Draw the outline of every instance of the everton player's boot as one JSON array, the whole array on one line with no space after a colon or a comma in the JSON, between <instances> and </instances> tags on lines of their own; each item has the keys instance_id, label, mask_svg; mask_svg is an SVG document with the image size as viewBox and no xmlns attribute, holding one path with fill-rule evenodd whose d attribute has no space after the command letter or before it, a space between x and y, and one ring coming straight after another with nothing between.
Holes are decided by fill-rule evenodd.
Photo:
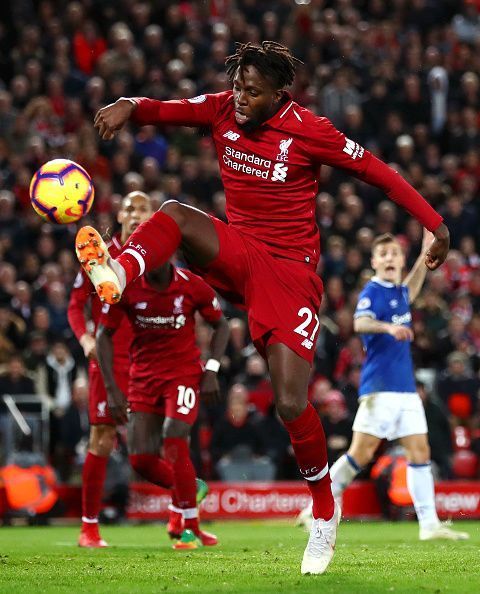
<instances>
[{"instance_id":1,"label":"everton player's boot","mask_svg":"<svg viewBox=\"0 0 480 594\"><path fill-rule=\"evenodd\" d=\"M304 528L307 532L311 532L310 531L313 521L312 511L313 503L311 503L308 505L299 512L295 521L295 525Z\"/></svg>"},{"instance_id":2,"label":"everton player's boot","mask_svg":"<svg viewBox=\"0 0 480 594\"><path fill-rule=\"evenodd\" d=\"M125 273L121 265L111 258L109 254L108 249L99 232L90 226L84 226L77 233L75 244L76 255L80 263L94 286L97 293L101 301L109 304L113 304L119 301L126 284L125 277Z\"/></svg>"},{"instance_id":3,"label":"everton player's boot","mask_svg":"<svg viewBox=\"0 0 480 594\"><path fill-rule=\"evenodd\" d=\"M337 527L339 523L341 514L339 506L335 502L335 510L331 519L327 521L322 519L313 519L310 535L304 554L301 567L301 574L323 574L326 570L333 556L335 547Z\"/></svg>"},{"instance_id":4,"label":"everton player's boot","mask_svg":"<svg viewBox=\"0 0 480 594\"><path fill-rule=\"evenodd\" d=\"M451 528L448 522L444 522L432 527L420 527L419 534L419 539L423 541L428 540L466 540L470 538L470 535L466 532L455 530Z\"/></svg>"}]
</instances>

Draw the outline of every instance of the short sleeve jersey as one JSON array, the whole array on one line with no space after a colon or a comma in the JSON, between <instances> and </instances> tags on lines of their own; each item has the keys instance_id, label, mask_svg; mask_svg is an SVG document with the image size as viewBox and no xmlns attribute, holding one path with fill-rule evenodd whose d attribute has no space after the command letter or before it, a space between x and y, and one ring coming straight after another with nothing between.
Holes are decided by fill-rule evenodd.
<instances>
[{"instance_id":1,"label":"short sleeve jersey","mask_svg":"<svg viewBox=\"0 0 480 594\"><path fill-rule=\"evenodd\" d=\"M200 352L196 344L195 327L195 313L198 312L206 321L215 322L221 318L222 312L217 298L212 288L199 277L184 269L174 268L171 284L162 292L151 286L143 275L128 286L118 304L111 306L105 306L100 323L107 327L116 328L124 314L128 315L133 331L133 339L130 352L131 362L130 375L137 381L147 382L156 375L166 380L176 378L181 374L187 375L197 373L201 369Z\"/></svg>"},{"instance_id":2,"label":"short sleeve jersey","mask_svg":"<svg viewBox=\"0 0 480 594\"><path fill-rule=\"evenodd\" d=\"M359 392L360 397L377 392L400 392L411 393L416 391L410 343L406 341L398 341L390 335L385 333L361 335L366 352L366 358L362 368ZM374 276L361 291L354 316L355 318L367 316L380 321L411 327L412 318L410 309L408 287L404 285L393 285Z\"/></svg>"}]
</instances>

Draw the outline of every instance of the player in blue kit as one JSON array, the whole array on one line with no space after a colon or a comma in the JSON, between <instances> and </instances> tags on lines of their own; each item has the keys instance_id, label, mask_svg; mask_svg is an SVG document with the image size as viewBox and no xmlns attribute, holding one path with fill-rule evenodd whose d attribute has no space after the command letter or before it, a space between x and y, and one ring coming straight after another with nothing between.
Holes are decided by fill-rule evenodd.
<instances>
[{"instance_id":1,"label":"player in blue kit","mask_svg":"<svg viewBox=\"0 0 480 594\"><path fill-rule=\"evenodd\" d=\"M430 451L427 434L428 430L423 405L416 388L410 344L414 337L411 327L412 319L410 305L420 293L427 271L424 262L425 254L433 240L433 235L425 230L421 254L406 278L402 281L405 258L399 242L389 233L376 238L373 243L371 265L376 274L365 286L360 294L354 317L354 330L362 335L366 356L362 369L359 393L359 406L353 425L353 438L348 452L339 458L331 468L332 492L336 501L340 499L345 489L363 467L371 461L382 439L399 439L405 450L408 463L407 472L407 486L413 501L420 527L419 540L443 539L460 540L470 538L467 533L454 530L439 521L435 507L434 484L430 463ZM300 514L300 522L308 525L310 516L308 508Z\"/></svg>"}]
</instances>

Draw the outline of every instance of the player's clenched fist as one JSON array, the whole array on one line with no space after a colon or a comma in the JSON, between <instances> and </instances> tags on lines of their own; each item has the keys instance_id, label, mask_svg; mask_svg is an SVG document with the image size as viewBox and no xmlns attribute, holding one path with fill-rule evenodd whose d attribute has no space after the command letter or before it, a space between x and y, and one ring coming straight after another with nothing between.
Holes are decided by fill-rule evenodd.
<instances>
[{"instance_id":1,"label":"player's clenched fist","mask_svg":"<svg viewBox=\"0 0 480 594\"><path fill-rule=\"evenodd\" d=\"M409 327L400 325L390 324L389 326L388 333L392 336L399 341L413 341L414 335L413 330Z\"/></svg>"},{"instance_id":2,"label":"player's clenched fist","mask_svg":"<svg viewBox=\"0 0 480 594\"><path fill-rule=\"evenodd\" d=\"M426 266L431 270L434 270L440 266L445 260L449 250L450 238L448 229L445 224L442 223L433 233L435 238L433 243L429 248L426 254L425 261Z\"/></svg>"},{"instance_id":3,"label":"player's clenched fist","mask_svg":"<svg viewBox=\"0 0 480 594\"><path fill-rule=\"evenodd\" d=\"M218 401L220 394L218 379L216 373L206 370L203 375L200 384L200 395L204 402L211 403Z\"/></svg>"},{"instance_id":4,"label":"player's clenched fist","mask_svg":"<svg viewBox=\"0 0 480 594\"><path fill-rule=\"evenodd\" d=\"M107 390L107 401L109 410L112 417L117 424L123 424L128 421L127 412L128 404L125 396L118 386L114 386Z\"/></svg>"},{"instance_id":5,"label":"player's clenched fist","mask_svg":"<svg viewBox=\"0 0 480 594\"><path fill-rule=\"evenodd\" d=\"M94 127L98 129L99 134L103 140L110 140L114 137L115 133L123 127L130 117L136 107L136 103L132 100L127 98L120 98L114 103L108 105L100 109L95 116L94 121Z\"/></svg>"}]
</instances>

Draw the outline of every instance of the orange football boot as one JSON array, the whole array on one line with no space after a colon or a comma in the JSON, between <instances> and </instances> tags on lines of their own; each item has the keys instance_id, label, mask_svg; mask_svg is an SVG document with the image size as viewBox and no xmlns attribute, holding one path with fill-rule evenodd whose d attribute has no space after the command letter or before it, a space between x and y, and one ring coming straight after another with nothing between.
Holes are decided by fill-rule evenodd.
<instances>
[{"instance_id":1,"label":"orange football boot","mask_svg":"<svg viewBox=\"0 0 480 594\"><path fill-rule=\"evenodd\" d=\"M108 249L99 232L90 226L84 226L77 233L75 243L75 248L77 257L85 272L91 281L101 301L110 304L115 304L120 300L123 289L119 278L112 266L113 261L109 254Z\"/></svg>"}]
</instances>

